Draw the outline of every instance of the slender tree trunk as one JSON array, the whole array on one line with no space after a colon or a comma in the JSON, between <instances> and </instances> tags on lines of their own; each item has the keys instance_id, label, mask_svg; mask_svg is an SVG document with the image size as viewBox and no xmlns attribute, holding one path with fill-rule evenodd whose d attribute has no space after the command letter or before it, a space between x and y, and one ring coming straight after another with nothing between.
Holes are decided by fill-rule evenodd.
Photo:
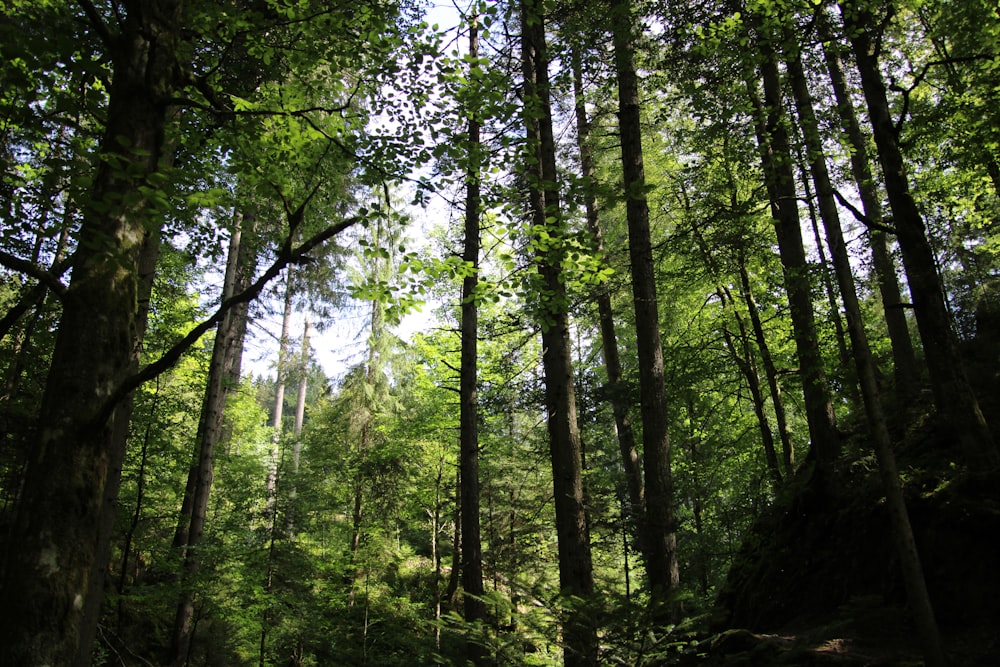
<instances>
[{"instance_id":1,"label":"slender tree trunk","mask_svg":"<svg viewBox=\"0 0 1000 667\"><path fill-rule=\"evenodd\" d=\"M160 395L160 380L158 376L149 411L150 415L142 440L139 467L137 473L137 482L136 500L131 520L124 536L119 575L116 590L118 595L117 614L117 625L120 631L124 618L124 595L127 587L129 563L133 538L141 520L143 505L145 499L146 473L148 461L149 443L153 432Z\"/></svg>"},{"instance_id":2,"label":"slender tree trunk","mask_svg":"<svg viewBox=\"0 0 1000 667\"><path fill-rule=\"evenodd\" d=\"M309 338L310 324L307 316L304 321L303 332L300 354L299 375L296 404L296 409L293 426L293 435L296 439L296 443L293 449L293 470L297 473L301 452L301 444L298 439L301 435L304 424L304 417L307 391L308 387L309 359L310 347Z\"/></svg>"},{"instance_id":3,"label":"slender tree trunk","mask_svg":"<svg viewBox=\"0 0 1000 667\"><path fill-rule=\"evenodd\" d=\"M31 354L31 343L34 333L41 322L49 289L42 283L38 283L20 297L17 303L4 316L0 325L0 341L4 338L17 321L29 310L33 309L33 314L14 335L10 345L11 360L4 375L3 392L0 396L0 408L5 407L5 403L13 401L20 392L20 386L26 364ZM57 242L56 253L48 271L57 275L65 261L66 246L69 238L69 221L71 217L68 211ZM37 263L38 250L36 250L32 263Z\"/></svg>"},{"instance_id":4,"label":"slender tree trunk","mask_svg":"<svg viewBox=\"0 0 1000 667\"><path fill-rule=\"evenodd\" d=\"M699 457L699 439L695 430L696 418L692 396L688 393L685 403L689 427L686 439L687 447L691 464L692 484L691 508L694 522L695 534L699 538L698 543L702 542L701 538L704 530L704 503L701 493L701 483L699 477L699 471L702 467ZM702 595L707 595L709 591L709 572L710 568L705 558L698 558L696 568L696 575Z\"/></svg>"},{"instance_id":5,"label":"slender tree trunk","mask_svg":"<svg viewBox=\"0 0 1000 667\"><path fill-rule=\"evenodd\" d=\"M287 271L283 313L276 371L276 379L275 394L271 425L272 429L271 446L269 457L270 466L267 479L268 506L272 507L276 500L277 468L278 452L282 436L283 424L284 397L288 378L290 331L295 291L295 278L294 267L289 266Z\"/></svg>"},{"instance_id":6,"label":"slender tree trunk","mask_svg":"<svg viewBox=\"0 0 1000 667\"><path fill-rule=\"evenodd\" d=\"M442 593L441 589L442 569L442 559L440 546L442 495L442 487L445 464L444 456L439 459L434 490L434 506L433 511L429 513L431 522L431 558L434 568L433 591L434 619L434 631L435 649L440 652L441 646L441 632L440 621L442 613Z\"/></svg>"},{"instance_id":7,"label":"slender tree trunk","mask_svg":"<svg viewBox=\"0 0 1000 667\"><path fill-rule=\"evenodd\" d=\"M851 147L850 158L852 173L857 186L867 224L869 241L892 352L896 396L899 406L907 406L918 393L920 382L920 367L916 358L904 310L894 261L890 252L886 233L882 227L884 220L881 202L869 165L867 143L858 122L835 38L826 12L819 12L817 22L828 73L835 95L837 111Z\"/></svg>"},{"instance_id":8,"label":"slender tree trunk","mask_svg":"<svg viewBox=\"0 0 1000 667\"><path fill-rule=\"evenodd\" d=\"M909 600L923 644L925 663L933 667L944 667L945 661L941 642L904 500L902 486L896 465L890 436L876 380L875 368L869 347L848 254L842 232L833 191L820 141L819 130L800 57L797 50L786 59L798 112L809 151L811 171L818 191L822 217L838 283L845 307L848 328L870 432L873 438L903 577Z\"/></svg>"},{"instance_id":9,"label":"slender tree trunk","mask_svg":"<svg viewBox=\"0 0 1000 667\"><path fill-rule=\"evenodd\" d=\"M923 219L910 192L905 164L899 144L898 131L891 117L884 83L878 65L878 54L870 36L875 22L868 10L851 0L843 0L840 5L860 76L882 168L885 185L909 286L937 409L960 444L970 466L977 469L993 469L1000 465L1000 456L968 380L959 354L957 338L947 308L933 253L928 241Z\"/></svg>"},{"instance_id":10,"label":"slender tree trunk","mask_svg":"<svg viewBox=\"0 0 1000 667\"><path fill-rule=\"evenodd\" d=\"M803 247L789 140L782 100L780 77L774 52L766 34L758 38L757 47L761 55L760 69L764 93L763 105L758 101L754 84L749 85L751 99L757 109L757 132L763 168L772 209L796 346L811 441L811 451L816 461L819 483L823 484L840 452L840 442L818 340L813 311L808 264Z\"/></svg>"},{"instance_id":11,"label":"slender tree trunk","mask_svg":"<svg viewBox=\"0 0 1000 667\"><path fill-rule=\"evenodd\" d=\"M277 540L278 490L278 478L280 462L284 451L282 447L284 398L288 376L289 358L290 331L295 291L295 275L294 266L290 265L287 269L284 304L277 363L275 394L271 425L272 431L268 460L268 469L266 481L266 507L265 516L269 536L265 575L263 585L265 599L262 610L259 649L259 666L264 667L266 661L267 641L272 621L272 606L269 599L273 584L275 546Z\"/></svg>"},{"instance_id":12,"label":"slender tree trunk","mask_svg":"<svg viewBox=\"0 0 1000 667\"><path fill-rule=\"evenodd\" d=\"M726 328L722 331L725 343L746 381L751 396L768 470L776 490L784 483L773 436L766 410L765 400L745 323L741 315L736 311L733 297L723 288L717 286L717 292L724 309L732 308L733 316L737 324L739 345L734 341L731 333Z\"/></svg>"},{"instance_id":13,"label":"slender tree trunk","mask_svg":"<svg viewBox=\"0 0 1000 667\"><path fill-rule=\"evenodd\" d=\"M678 620L679 607L673 599L679 588L679 569L676 550L676 524L670 463L670 447L663 356L660 335L655 269L653 260L642 150L638 80L634 63L634 30L630 0L612 0L611 6L616 68L619 92L619 122L634 305L642 422L643 428L646 518L646 537L648 541L648 575L655 618L661 621Z\"/></svg>"},{"instance_id":14,"label":"slender tree trunk","mask_svg":"<svg viewBox=\"0 0 1000 667\"><path fill-rule=\"evenodd\" d=\"M455 484L455 513L453 527L453 545L451 565L448 582L445 590L444 597L451 605L455 605L461 577L462 564L462 519L461 496L461 478L460 467L456 465Z\"/></svg>"},{"instance_id":15,"label":"slender tree trunk","mask_svg":"<svg viewBox=\"0 0 1000 667\"><path fill-rule=\"evenodd\" d=\"M478 310L477 291L480 248L481 165L483 153L480 137L480 122L477 96L473 95L465 111L468 116L465 217L463 261L474 269L463 279L461 309L460 414L460 452L463 549L462 562L463 607L465 622L472 624L481 623L486 619L480 525L479 435L478 430ZM469 36L470 86L477 86L482 73L477 62L479 55L478 14L469 19ZM487 656L486 647L471 639L467 644L467 658L475 665L485 664Z\"/></svg>"},{"instance_id":16,"label":"slender tree trunk","mask_svg":"<svg viewBox=\"0 0 1000 667\"><path fill-rule=\"evenodd\" d=\"M103 529L108 493L117 488L115 465L121 459L124 410L114 411L111 418L99 423L94 419L133 368L136 342L141 338L138 293L140 253L148 230L159 228L155 209L142 194L160 163L168 100L172 94L180 44L181 1L160 0L150 12L129 11L120 27L112 60L113 70L105 132L100 154L114 157L98 164L89 200L101 206L86 207L79 235L71 284L63 299L63 311L41 409L38 439L30 454L25 487L9 538L11 545L0 596L5 601L0 612L0 665L68 665L89 660L91 637L89 611L100 605L86 598L99 593L94 571L107 549L108 532ZM150 48L150 36L155 34L156 48Z\"/></svg>"},{"instance_id":17,"label":"slender tree trunk","mask_svg":"<svg viewBox=\"0 0 1000 667\"><path fill-rule=\"evenodd\" d=\"M175 536L174 546L180 549L183 559L180 599L176 611L168 659L173 667L180 667L186 664L194 627L194 595L195 580L200 568L199 546L203 540L211 489L214 479L214 465L216 448L222 440L226 402L238 384L241 365L239 357L246 328L246 306L239 306L228 312L217 327L197 435L197 462L190 472L187 486L192 490L190 502L182 510ZM239 215L231 234L221 301L244 289L253 275L246 248L242 243L242 219Z\"/></svg>"},{"instance_id":18,"label":"slender tree trunk","mask_svg":"<svg viewBox=\"0 0 1000 667\"><path fill-rule=\"evenodd\" d=\"M561 591L572 601L563 622L564 661L567 666L597 665L597 631L588 615L574 598L585 601L593 595L593 572L583 490L580 438L577 423L567 298L562 272L564 223L561 217L548 77L548 61L542 4L539 0L522 0L521 7L525 118L529 152L529 185L534 234L545 231L551 243L541 244L537 254L538 269L545 293L541 300L543 357L546 402L555 505Z\"/></svg>"},{"instance_id":19,"label":"slender tree trunk","mask_svg":"<svg viewBox=\"0 0 1000 667\"><path fill-rule=\"evenodd\" d=\"M786 414L776 367L768 345L759 311L754 297L746 264L746 260L742 253L737 252L737 262L740 280L740 295L746 306L757 348L760 353L771 398L779 436L782 446L782 464L785 475L789 476L794 473L795 459L794 447L788 427Z\"/></svg>"},{"instance_id":20,"label":"slender tree trunk","mask_svg":"<svg viewBox=\"0 0 1000 667\"><path fill-rule=\"evenodd\" d=\"M820 229L820 218L828 213L823 200L817 207L805 157L802 152L802 146L800 142L796 147L797 162L805 196L809 218L818 257L818 267L821 280L827 300L829 312L828 320L833 326L840 368L835 369L834 375L843 391L847 393L853 405L859 405L861 400L858 392L857 381L853 373L852 357L844 324L840 311L840 305L832 269L824 248L824 241ZM826 195L817 193L820 198Z\"/></svg>"},{"instance_id":21,"label":"slender tree trunk","mask_svg":"<svg viewBox=\"0 0 1000 667\"><path fill-rule=\"evenodd\" d=\"M616 432L626 483L626 520L637 538L645 564L648 570L647 544L644 508L645 508L642 474L633 430L627 391L624 385L611 297L607 289L602 287L596 291L596 297L605 370L608 378L607 389L615 420ZM584 96L582 63L578 49L574 47L572 54L575 108L578 146L585 191L585 206L588 229L594 238L594 252L603 261L607 262L595 193L596 180L593 157L590 146L590 125L587 115Z\"/></svg>"},{"instance_id":22,"label":"slender tree trunk","mask_svg":"<svg viewBox=\"0 0 1000 667\"><path fill-rule=\"evenodd\" d=\"M709 270L717 278L716 293L724 310L731 310L739 332L739 347L733 340L732 335L724 324L722 330L723 338L726 346L744 377L751 394L769 472L776 488L782 486L783 480L773 435L767 415L764 396L757 367L752 350L751 341L743 317L737 309L735 300L729 288L719 282L722 274L699 227L694 223L692 231L704 261Z\"/></svg>"},{"instance_id":23,"label":"slender tree trunk","mask_svg":"<svg viewBox=\"0 0 1000 667\"><path fill-rule=\"evenodd\" d=\"M295 525L297 505L297 480L300 468L302 448L302 440L301 436L304 424L304 416L308 385L308 379L310 355L310 345L309 340L310 324L307 316L305 317L299 361L299 373L293 433L291 481L289 487L287 517L287 535L290 540L295 540Z\"/></svg>"},{"instance_id":24,"label":"slender tree trunk","mask_svg":"<svg viewBox=\"0 0 1000 667\"><path fill-rule=\"evenodd\" d=\"M381 340L383 339L384 312L382 304L374 299L371 303L371 324L364 380L366 387L361 400L361 426L358 439L358 468L355 476L354 505L352 517L351 554L353 569L350 583L351 587L348 598L348 606L353 607L355 599L357 582L364 573L367 588L368 575L363 570L359 560L361 542L364 530L364 520L366 468L368 454L373 445L373 429L374 417L377 406L374 399L376 378L379 374ZM373 243L377 248L381 242L381 227L375 227ZM379 269L377 263L373 270L377 276ZM367 611L368 601L366 596L365 606Z\"/></svg>"}]
</instances>

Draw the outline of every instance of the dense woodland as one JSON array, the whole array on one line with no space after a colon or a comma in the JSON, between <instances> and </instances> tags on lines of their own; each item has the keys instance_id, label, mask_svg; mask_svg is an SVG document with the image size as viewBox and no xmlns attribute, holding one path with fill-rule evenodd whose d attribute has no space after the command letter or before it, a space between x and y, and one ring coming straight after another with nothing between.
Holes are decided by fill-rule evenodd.
<instances>
[{"instance_id":1,"label":"dense woodland","mask_svg":"<svg viewBox=\"0 0 1000 667\"><path fill-rule=\"evenodd\" d=\"M2 0L0 9L0 665L341 665L996 664L1000 593L993 540L1000 527L999 455L991 427L1000 386L1000 12L994 0L525 0L429 5L412 0Z\"/></svg>"}]
</instances>

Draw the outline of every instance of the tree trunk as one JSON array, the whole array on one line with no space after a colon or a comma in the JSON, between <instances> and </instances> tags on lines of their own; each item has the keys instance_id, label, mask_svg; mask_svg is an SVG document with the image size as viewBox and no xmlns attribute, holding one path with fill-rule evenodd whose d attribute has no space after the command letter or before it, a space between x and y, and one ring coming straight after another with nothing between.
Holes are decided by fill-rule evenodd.
<instances>
[{"instance_id":1,"label":"tree trunk","mask_svg":"<svg viewBox=\"0 0 1000 667\"><path fill-rule=\"evenodd\" d=\"M795 453L788 427L786 414L777 372L764 331L763 325L752 289L745 259L742 252L737 252L737 261L740 280L740 295L746 306L756 344L760 353L775 415L777 429L782 445L782 466L786 476L793 475L795 467Z\"/></svg>"},{"instance_id":2,"label":"tree trunk","mask_svg":"<svg viewBox=\"0 0 1000 667\"><path fill-rule=\"evenodd\" d=\"M624 385L611 297L606 288L600 287L596 292L603 358L608 381L606 389L609 395L616 426L616 432L626 483L627 498L624 506L626 511L625 519L637 538L644 565L648 570L648 561L646 545L645 506L642 476L632 423L627 390ZM585 209L588 228L594 239L594 252L603 261L607 262L595 193L596 182L594 164L590 146L590 128L584 97L582 64L578 50L574 47L572 59L577 136L584 190Z\"/></svg>"},{"instance_id":3,"label":"tree trunk","mask_svg":"<svg viewBox=\"0 0 1000 667\"><path fill-rule=\"evenodd\" d=\"M110 536L103 528L107 491L117 489L114 467L120 461L124 411L114 411L112 417L99 423L94 419L134 367L135 343L141 337L138 304L139 261L147 230L158 228L156 208L142 195L160 162L167 106L173 87L180 42L181 1L159 0L151 12L129 11L116 38L106 127L100 154L114 157L98 163L90 199L95 205L85 207L70 287L63 299L63 311L40 413L41 428L28 465L25 488L11 532L9 556L0 597L5 601L0 612L0 664L71 664L89 661L90 649L87 610L95 608L86 598L99 593L93 573Z\"/></svg>"},{"instance_id":4,"label":"tree trunk","mask_svg":"<svg viewBox=\"0 0 1000 667\"><path fill-rule=\"evenodd\" d=\"M925 662L932 667L943 667L945 661L940 638L906 508L886 420L876 380L875 369L863 324L863 319L831 184L820 140L819 130L800 57L797 51L787 57L787 65L810 158L810 167L818 192L823 221L838 283L845 308L848 328L870 432L873 438L905 586L923 644Z\"/></svg>"},{"instance_id":5,"label":"tree trunk","mask_svg":"<svg viewBox=\"0 0 1000 667\"><path fill-rule=\"evenodd\" d=\"M295 523L297 506L296 502L297 494L297 480L301 463L302 441L301 436L304 424L304 418L310 363L310 347L309 338L310 324L307 316L304 322L302 340L299 361L299 372L293 433L291 480L288 493L287 524L287 534L290 540L295 540Z\"/></svg>"},{"instance_id":6,"label":"tree trunk","mask_svg":"<svg viewBox=\"0 0 1000 667\"><path fill-rule=\"evenodd\" d=\"M783 479L774 440L765 406L765 400L760 381L760 377L753 353L749 334L743 317L736 308L736 301L730 289L721 282L722 273L711 253L709 246L697 224L692 224L692 232L706 266L716 278L716 293L724 310L731 310L739 332L739 347L733 340L732 335L724 324L722 328L723 341L744 377L751 394L768 468L776 489L782 485ZM774 403L778 406L778 398ZM781 410L783 420L783 406Z\"/></svg>"},{"instance_id":7,"label":"tree trunk","mask_svg":"<svg viewBox=\"0 0 1000 667\"><path fill-rule=\"evenodd\" d=\"M168 658L171 665L178 667L186 664L194 625L194 593L195 579L200 567L198 548L203 539L210 494L214 478L215 451L223 436L225 408L228 399L238 384L241 366L240 358L246 327L247 308L245 304L230 310L218 325L212 353L197 435L197 462L189 474L188 488L194 489L187 507L183 506L174 545L183 555L181 594L176 611ZM242 243L241 218L231 233L221 301L246 288L253 274L252 261L248 258L247 246Z\"/></svg>"},{"instance_id":8,"label":"tree trunk","mask_svg":"<svg viewBox=\"0 0 1000 667\"><path fill-rule=\"evenodd\" d=\"M857 381L853 374L852 357L838 299L838 295L830 263L827 258L822 235L820 231L820 219L826 212L822 201L817 209L806 162L807 158L802 154L802 144L797 144L796 149L800 178L806 199L810 225L817 251L819 273L826 297L829 310L828 318L833 327L840 367L834 370L835 383L849 396L852 405L859 405L861 400L858 392Z\"/></svg>"},{"instance_id":9,"label":"tree trunk","mask_svg":"<svg viewBox=\"0 0 1000 667\"><path fill-rule=\"evenodd\" d=\"M443 598L451 605L455 605L461 576L462 532L461 485L461 478L460 467L456 465L455 482L455 514L453 524L453 545L450 574Z\"/></svg>"},{"instance_id":10,"label":"tree trunk","mask_svg":"<svg viewBox=\"0 0 1000 667\"><path fill-rule=\"evenodd\" d=\"M668 411L664 375L664 365L660 335L655 269L653 260L642 150L638 80L634 63L634 30L630 0L612 0L611 6L616 68L619 92L619 117L624 188L625 192L639 372L645 482L646 524L649 556L648 573L654 617L661 621L677 621L678 607L673 599L679 589L679 570L676 549L676 524L670 463L670 444L668 430Z\"/></svg>"},{"instance_id":11,"label":"tree trunk","mask_svg":"<svg viewBox=\"0 0 1000 667\"><path fill-rule=\"evenodd\" d=\"M843 0L840 5L860 76L882 168L887 193L931 381L936 406L941 416L960 444L970 466L976 469L992 469L1000 465L1000 456L968 380L958 350L958 343L945 302L943 288L937 272L934 254L928 242L922 217L910 192L897 129L891 118L885 87L878 65L878 54L869 34L875 24L871 14L851 0Z\"/></svg>"},{"instance_id":12,"label":"tree trunk","mask_svg":"<svg viewBox=\"0 0 1000 667\"><path fill-rule=\"evenodd\" d=\"M881 201L869 166L867 142L861 131L855 112L837 45L826 12L819 12L817 23L829 76L835 95L838 114L851 147L850 158L852 173L857 186L867 224L869 241L892 352L894 378L897 401L901 407L909 405L918 392L920 383L920 367L916 358L902 301L895 265L889 249L887 236L882 227L884 219Z\"/></svg>"},{"instance_id":13,"label":"tree trunk","mask_svg":"<svg viewBox=\"0 0 1000 667\"><path fill-rule=\"evenodd\" d=\"M811 452L815 459L821 485L840 452L840 445L826 376L819 347L812 304L809 270L803 246L788 133L781 95L780 77L773 49L766 36L760 36L757 45L761 58L760 68L764 94L763 105L758 101L754 85L749 82L750 95L757 112L757 135L776 233L799 363L799 374L802 381L806 415L811 439Z\"/></svg>"},{"instance_id":14,"label":"tree trunk","mask_svg":"<svg viewBox=\"0 0 1000 667\"><path fill-rule=\"evenodd\" d=\"M567 666L596 665L598 644L595 628L588 614L578 606L593 595L593 571L583 492L580 438L577 423L567 298L562 271L563 251L560 241L564 228L560 207L550 101L547 54L542 5L539 0L522 0L521 8L525 117L529 155L528 159L530 198L534 236L544 231L552 243L540 244L536 257L545 296L541 297L543 360L550 452L552 464L561 591L571 603L563 622L564 661Z\"/></svg>"},{"instance_id":15,"label":"tree trunk","mask_svg":"<svg viewBox=\"0 0 1000 667\"><path fill-rule=\"evenodd\" d=\"M472 95L465 111L468 115L468 126L463 261L474 269L463 278L461 307L460 414L460 466L463 546L462 565L463 606L465 622L475 625L486 620L480 526L479 434L478 429L478 310L477 293L480 247L481 165L483 153L480 136L480 110L476 107L478 96ZM474 14L469 21L469 85L476 87L481 73L477 61L479 54L478 15ZM487 656L486 647L471 639L467 644L467 658L475 665L485 664Z\"/></svg>"}]
</instances>

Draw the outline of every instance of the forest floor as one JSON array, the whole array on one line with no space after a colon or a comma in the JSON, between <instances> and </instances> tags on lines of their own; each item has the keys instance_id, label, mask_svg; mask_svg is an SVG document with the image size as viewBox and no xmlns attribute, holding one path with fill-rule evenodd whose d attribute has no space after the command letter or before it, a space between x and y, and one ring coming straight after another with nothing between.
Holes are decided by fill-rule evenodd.
<instances>
[{"instance_id":1,"label":"forest floor","mask_svg":"<svg viewBox=\"0 0 1000 667\"><path fill-rule=\"evenodd\" d=\"M867 667L915 667L923 663L919 644L914 644L914 634L906 620L905 610L870 598L846 605L830 618L792 624L774 633L754 632L743 629L730 629L710 638L677 664L709 667L820 667L828 665ZM1000 663L1000 635L994 621L966 628L943 628L946 654L953 667L997 667Z\"/></svg>"},{"instance_id":2,"label":"forest floor","mask_svg":"<svg viewBox=\"0 0 1000 667\"><path fill-rule=\"evenodd\" d=\"M852 665L875 667L915 667L922 664L920 637L910 623L877 468L860 427L849 441L835 484L815 484L806 470L782 493L770 509L759 517L743 544L717 601L720 614L711 634L686 651L686 655L674 664L737 667ZM962 465L948 426L937 421L928 402L907 407L909 428L896 434L896 453L903 479L910 518L949 664L955 667L1000 667L1000 494L1000 471L970 471ZM989 363L977 367L983 407L995 434L1000 432L1000 354L992 353Z\"/></svg>"}]
</instances>

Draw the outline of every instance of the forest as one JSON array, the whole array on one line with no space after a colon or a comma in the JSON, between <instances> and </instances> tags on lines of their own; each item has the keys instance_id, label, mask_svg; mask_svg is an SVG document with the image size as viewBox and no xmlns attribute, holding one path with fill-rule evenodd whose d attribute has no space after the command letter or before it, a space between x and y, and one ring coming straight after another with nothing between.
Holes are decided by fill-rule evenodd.
<instances>
[{"instance_id":1,"label":"forest","mask_svg":"<svg viewBox=\"0 0 1000 667\"><path fill-rule=\"evenodd\" d=\"M1000 420L1000 5L987 0L0 0L0 666L634 665L996 665L1000 658L1000 461L995 436Z\"/></svg>"}]
</instances>

